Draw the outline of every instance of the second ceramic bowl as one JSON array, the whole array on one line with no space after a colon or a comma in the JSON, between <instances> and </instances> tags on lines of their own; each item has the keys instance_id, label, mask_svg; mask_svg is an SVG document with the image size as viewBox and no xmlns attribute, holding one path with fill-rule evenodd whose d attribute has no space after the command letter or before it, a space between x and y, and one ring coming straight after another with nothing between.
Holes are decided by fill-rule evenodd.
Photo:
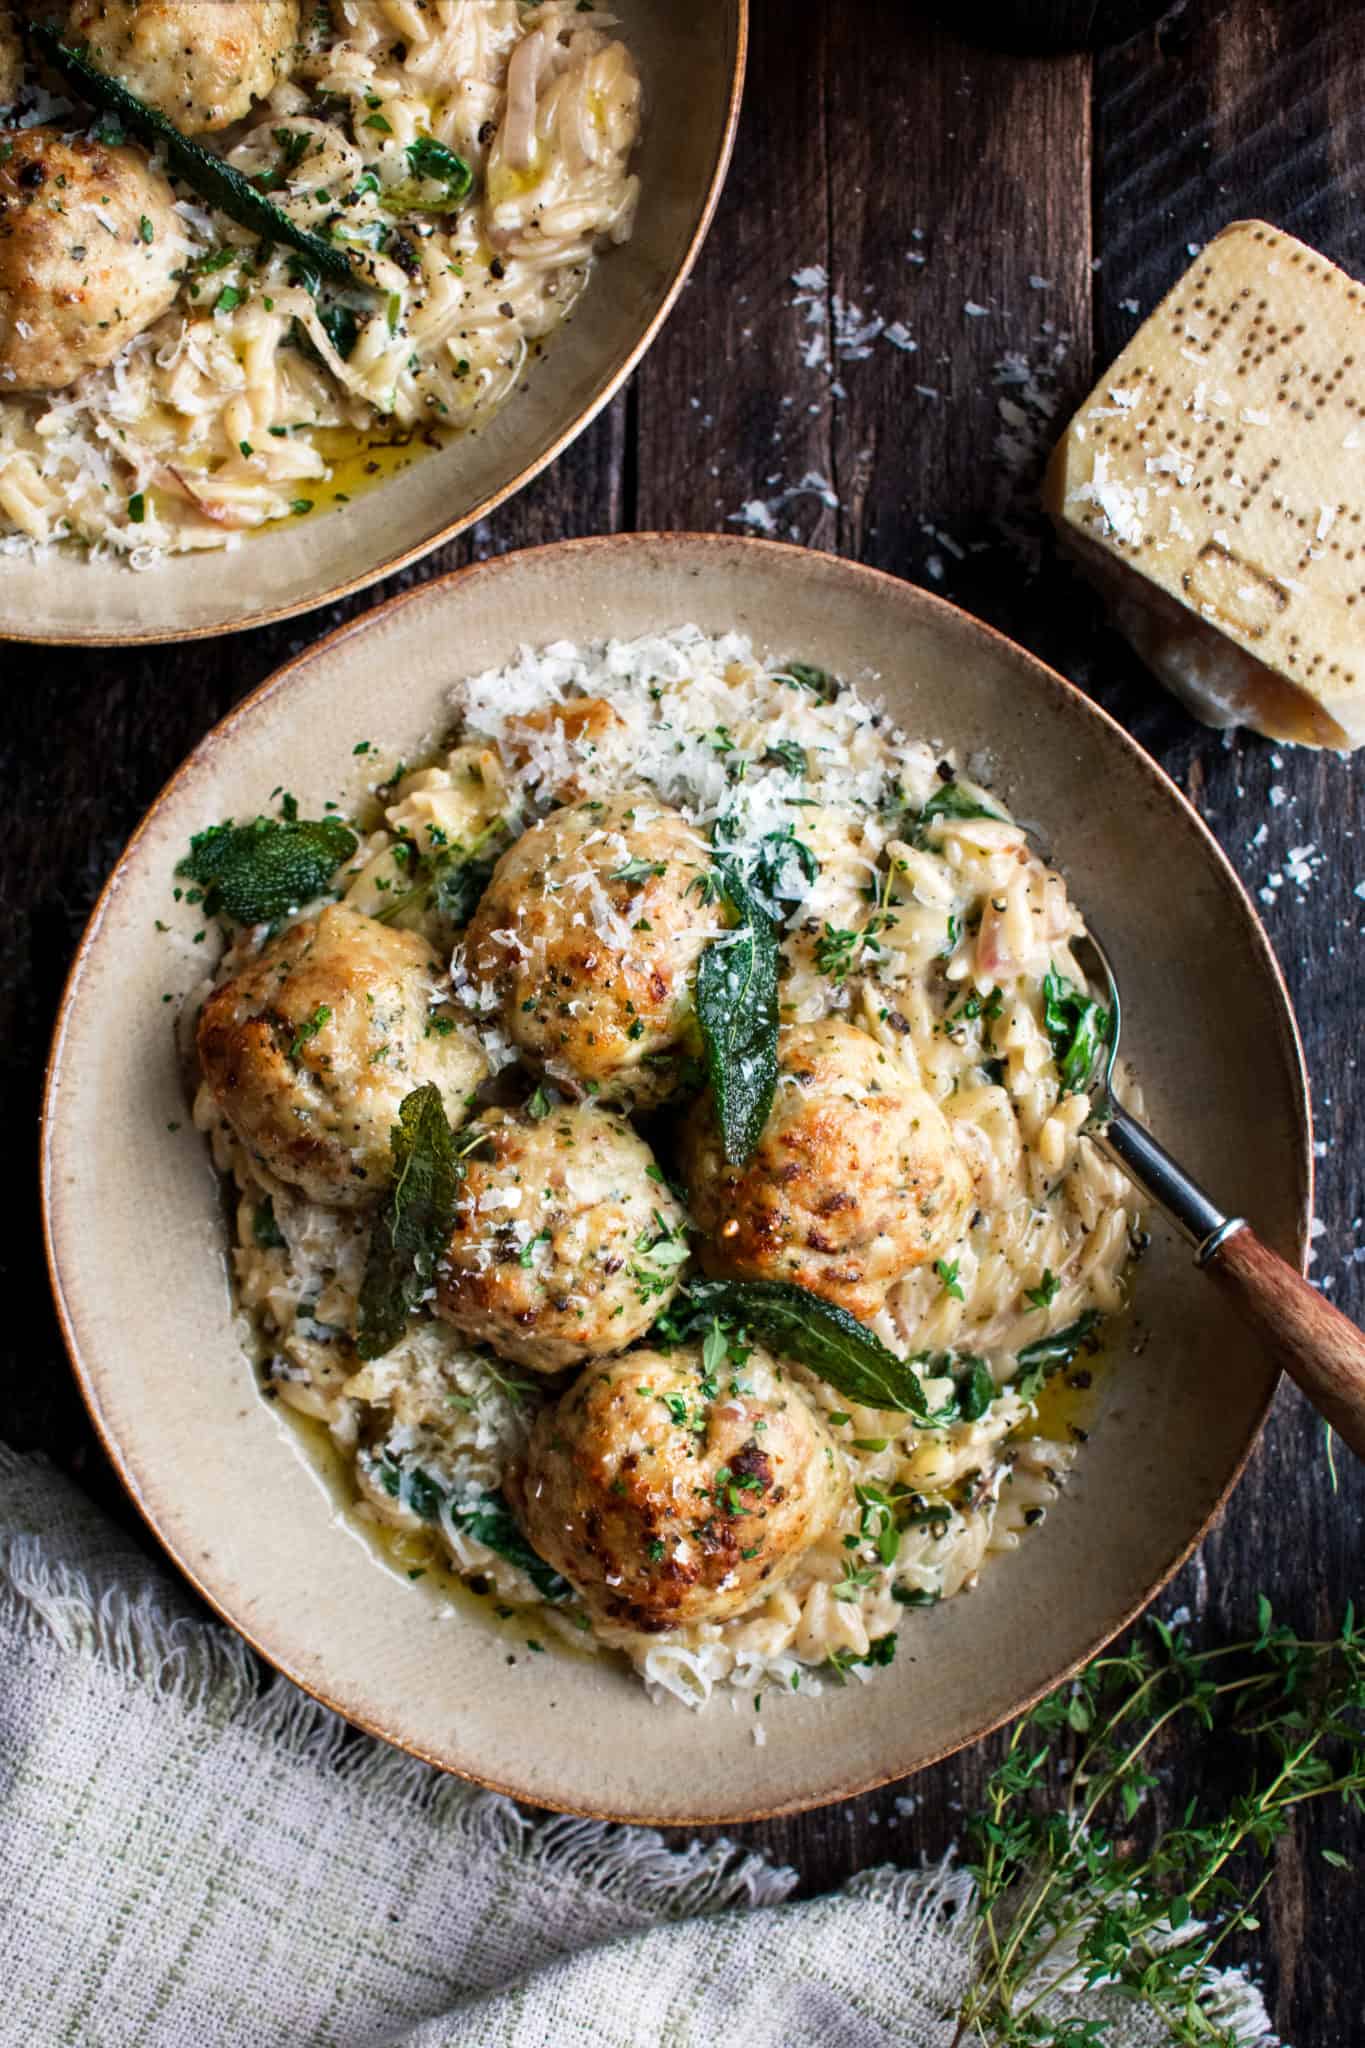
<instances>
[{"instance_id":1,"label":"second ceramic bowl","mask_svg":"<svg viewBox=\"0 0 1365 2048\"><path fill-rule=\"evenodd\" d=\"M673 306L701 246L724 180L738 117L747 42L748 0L631 0L622 20L646 90L645 126L637 160L642 195L632 238L605 252L589 289L512 399L477 433L459 436L335 510L262 530L230 554L173 556L138 574L113 558L90 559L60 548L42 557L0 553L0 637L43 642L98 644L176 641L253 627L326 604L389 575L471 526L531 481L589 424L637 365Z\"/></svg>"}]
</instances>

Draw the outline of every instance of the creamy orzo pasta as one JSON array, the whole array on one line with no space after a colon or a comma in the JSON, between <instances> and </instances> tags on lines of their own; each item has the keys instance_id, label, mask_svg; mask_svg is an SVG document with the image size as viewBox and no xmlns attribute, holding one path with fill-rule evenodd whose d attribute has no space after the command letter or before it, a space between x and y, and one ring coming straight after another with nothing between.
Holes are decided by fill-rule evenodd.
<instances>
[{"instance_id":1,"label":"creamy orzo pasta","mask_svg":"<svg viewBox=\"0 0 1365 2048\"><path fill-rule=\"evenodd\" d=\"M1071 950L1084 927L1065 886L994 792L949 753L898 732L872 700L800 661L761 661L744 639L684 629L631 642L545 648L455 686L448 743L378 787L339 868L299 911L254 922L242 903L214 981L190 1007L202 1066L195 1115L236 1190L236 1283L246 1333L273 1396L323 1427L351 1470L357 1514L476 1583L546 1637L624 1652L654 1694L701 1702L719 1685L793 1688L888 1661L905 1611L960 1594L1046 1514L1078 1452L1082 1430L1043 1434L1037 1404L1053 1374L1081 1376L1100 1321L1118 1312L1141 1219L1131 1190L1085 1136L1091 1061L1106 1026ZM417 1141L417 1106L440 1141L448 1185L395 1322L377 1338L370 1290L418 1240L392 1179L432 1167ZM735 1092L763 1070L749 1131L736 1135ZM766 932L776 959L769 1016L758 959ZM213 907L214 861L198 864Z\"/></svg>"},{"instance_id":2,"label":"creamy orzo pasta","mask_svg":"<svg viewBox=\"0 0 1365 2048\"><path fill-rule=\"evenodd\" d=\"M427 442L480 423L515 392L532 359L587 286L598 248L629 237L639 183L629 165L640 127L641 82L609 8L573 0L303 0L71 0L59 25L67 43L199 147L211 149L293 222L345 257L341 282L196 190L175 154L142 146L108 110L96 117L57 69L25 58L14 35L0 59L0 183L0 549L20 551L60 540L118 553L140 568L169 551L225 546L265 523L325 509Z\"/></svg>"}]
</instances>

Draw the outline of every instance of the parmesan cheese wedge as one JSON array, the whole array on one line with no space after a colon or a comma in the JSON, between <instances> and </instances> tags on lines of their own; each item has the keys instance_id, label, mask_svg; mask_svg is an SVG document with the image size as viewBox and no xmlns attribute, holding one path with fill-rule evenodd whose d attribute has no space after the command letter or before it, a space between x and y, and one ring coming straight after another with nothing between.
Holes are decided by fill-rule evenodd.
<instances>
[{"instance_id":1,"label":"parmesan cheese wedge","mask_svg":"<svg viewBox=\"0 0 1365 2048\"><path fill-rule=\"evenodd\" d=\"M1275 739L1343 750L1365 744L1365 289L1317 253L1269 224L1235 223L1213 240L1144 325L1072 421L1049 466L1044 499L1064 543L1109 601L1116 622L1147 665L1207 724L1250 726Z\"/></svg>"}]
</instances>

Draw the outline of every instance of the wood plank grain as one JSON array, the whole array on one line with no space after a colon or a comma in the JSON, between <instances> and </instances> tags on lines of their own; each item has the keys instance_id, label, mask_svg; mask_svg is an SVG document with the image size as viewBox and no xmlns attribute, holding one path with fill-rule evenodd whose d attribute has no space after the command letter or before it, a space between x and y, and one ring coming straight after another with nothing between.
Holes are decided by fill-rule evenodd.
<instances>
[{"instance_id":1,"label":"wood plank grain","mask_svg":"<svg viewBox=\"0 0 1365 2048\"><path fill-rule=\"evenodd\" d=\"M828 477L831 426L819 384L808 388L801 361L807 338L803 314L792 306L791 273L805 265L826 267L829 254L828 10L759 8L754 12L748 91L725 195L700 262L673 315L638 374L638 480L632 523L643 529L768 530L761 519L744 519L745 508L771 504L772 531L825 547L836 544L838 523L816 489L780 501L807 476Z\"/></svg>"},{"instance_id":2,"label":"wood plank grain","mask_svg":"<svg viewBox=\"0 0 1365 2048\"><path fill-rule=\"evenodd\" d=\"M1242 0L1236 6L1174 8L1158 26L1103 54L1096 65L1097 361L1109 360L1201 246L1230 219L1262 215L1309 241L1358 275L1365 275L1361 161L1365 130L1365 14L1307 0ZM1359 994L1365 909L1354 888L1365 878L1365 790L1357 762L1203 730L1163 695L1092 612L1093 644L1081 674L1186 788L1233 858L1266 922L1296 1004L1314 1087L1319 1152L1314 1281L1357 1323L1365 1316L1360 1185L1365 1133L1357 1060ZM1255 1590L1262 1587L1282 1614L1307 1630L1328 1631L1361 1588L1360 1522L1365 1503L1365 1470L1342 1452L1333 1486L1322 1423L1287 1386L1247 1477L1178 1593L1210 1635L1244 1630ZM1277 2023L1290 2040L1323 2045L1354 2042L1365 2005L1365 1961L1356 1943L1340 1940L1352 1910L1353 1880L1322 1860L1324 1846L1362 1855L1365 1829L1310 1808L1279 1852L1264 1937L1257 1947Z\"/></svg>"},{"instance_id":3,"label":"wood plank grain","mask_svg":"<svg viewBox=\"0 0 1365 2048\"><path fill-rule=\"evenodd\" d=\"M1080 57L1028 58L957 39L950 21L885 0L854 8L779 8L759 0L747 106L727 194L699 270L633 387L557 466L476 535L331 613L229 641L131 654L0 652L9 686L0 767L15 798L0 855L0 1105L11 1133L33 1129L47 1032L67 960L96 889L148 798L209 723L288 654L383 595L482 553L621 524L753 529L757 504L779 532L862 555L969 604L1059 664L1123 719L1193 795L1259 896L1298 1004L1318 1093L1322 1222L1315 1276L1355 1316L1365 1313L1364 1120L1357 1057L1365 840L1361 774L1345 762L1204 732L1143 674L1081 587L1053 563L1029 494L1045 446L1106 361L1204 240L1231 216L1262 211L1365 275L1360 168L1365 151L1365 12L1317 0L1177 5L1095 61ZM1253 1466L1225 1518L1163 1604L1188 1607L1211 1637L1241 1631L1262 1585L1298 1622L1325 1629L1360 1582L1361 1477L1343 1463L1334 1494L1317 1420L1285 1389ZM1303 2048L1355 2048L1365 1987L1351 1879L1322 1862L1323 1845L1363 1853L1362 1831L1313 1812L1285 1846L1257 1949L1283 2030ZM999 1749L993 1742L879 1795L821 1814L738 1832L797 1865L810 1892L875 1863L943 1853ZM92 1443L54 1330L32 1218L0 1243L10 1316L0 1348L0 1392L12 1441L45 1448L127 1520L132 1515ZM1173 1756L1169 1797L1189 1781Z\"/></svg>"}]
</instances>

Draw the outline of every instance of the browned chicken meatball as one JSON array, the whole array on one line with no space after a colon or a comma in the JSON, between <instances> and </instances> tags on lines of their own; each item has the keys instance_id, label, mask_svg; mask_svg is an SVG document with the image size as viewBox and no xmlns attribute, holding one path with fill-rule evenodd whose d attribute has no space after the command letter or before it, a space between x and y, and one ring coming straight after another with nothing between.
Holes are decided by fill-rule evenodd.
<instances>
[{"instance_id":1,"label":"browned chicken meatball","mask_svg":"<svg viewBox=\"0 0 1365 2048\"><path fill-rule=\"evenodd\" d=\"M163 111L188 136L221 129L245 117L254 99L263 98L288 71L299 32L298 0L73 0L68 19L68 41L87 45L91 59L145 101Z\"/></svg>"},{"instance_id":2,"label":"browned chicken meatball","mask_svg":"<svg viewBox=\"0 0 1365 2048\"><path fill-rule=\"evenodd\" d=\"M556 811L528 830L501 858L466 935L461 987L467 1001L484 1013L496 1013L513 1045L576 1091L638 1106L661 1100L677 1086L678 1051L693 1025L692 984L696 961L717 924L702 900L711 857L703 838L678 812L648 793L627 793L607 801L584 801Z\"/></svg>"},{"instance_id":3,"label":"browned chicken meatball","mask_svg":"<svg viewBox=\"0 0 1365 2048\"><path fill-rule=\"evenodd\" d=\"M187 249L170 186L140 149L130 146L110 147L86 138L66 138L46 127L0 133L0 386L43 391L65 387L86 371L104 366L173 302Z\"/></svg>"},{"instance_id":4,"label":"browned chicken meatball","mask_svg":"<svg viewBox=\"0 0 1365 2048\"><path fill-rule=\"evenodd\" d=\"M467 1152L455 1229L437 1277L437 1312L469 1338L537 1371L554 1372L624 1348L647 1330L675 1293L687 1252L684 1212L666 1186L648 1147L623 1120L590 1104L576 1104L539 1117L492 1108L469 1129L486 1131L487 1143Z\"/></svg>"},{"instance_id":5,"label":"browned chicken meatball","mask_svg":"<svg viewBox=\"0 0 1365 2048\"><path fill-rule=\"evenodd\" d=\"M537 1417L524 1465L510 1482L510 1493L532 1547L576 1586L601 1630L620 1635L661 1632L681 1625L727 1618L762 1600L792 1569L838 1513L843 1489L842 1466L811 1403L775 1362L756 1350L707 1372L698 1350L641 1351L586 1369L560 1402Z\"/></svg>"},{"instance_id":6,"label":"browned chicken meatball","mask_svg":"<svg viewBox=\"0 0 1365 2048\"><path fill-rule=\"evenodd\" d=\"M758 1146L742 1168L726 1164L709 1096L692 1113L683 1136L683 1166L695 1221L702 1234L698 1257L713 1274L800 1284L865 1319L877 1314L893 1282L908 1269L939 1256L961 1232L971 1191L970 1176L941 1110L899 1062L868 1034L842 1018L782 1028L779 1038L779 1076L774 1101Z\"/></svg>"},{"instance_id":7,"label":"browned chicken meatball","mask_svg":"<svg viewBox=\"0 0 1365 2048\"><path fill-rule=\"evenodd\" d=\"M388 928L339 904L278 934L245 969L212 992L199 1015L197 1042L202 1070L217 1102L238 1135L271 1172L322 1204L352 1209L380 1200L388 1185L391 1167L390 1135L405 1095L427 1082L436 1083L452 1125L468 1118L471 1094L488 1072L483 1052L442 1003L438 957L419 935Z\"/></svg>"}]
</instances>

